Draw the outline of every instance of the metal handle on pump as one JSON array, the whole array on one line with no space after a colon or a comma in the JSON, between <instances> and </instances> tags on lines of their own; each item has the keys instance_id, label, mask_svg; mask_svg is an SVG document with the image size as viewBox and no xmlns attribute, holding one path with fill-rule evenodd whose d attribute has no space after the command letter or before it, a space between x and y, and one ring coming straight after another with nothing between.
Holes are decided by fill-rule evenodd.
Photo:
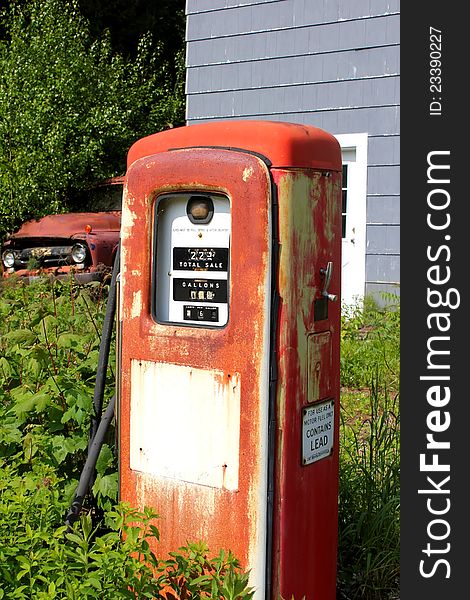
<instances>
[{"instance_id":1,"label":"metal handle on pump","mask_svg":"<svg viewBox=\"0 0 470 600\"><path fill-rule=\"evenodd\" d=\"M326 298L331 301L337 301L337 295L328 293L328 290L332 275L333 267L333 262L329 261L326 268L321 268L320 273L324 278L324 283L322 293L321 291L322 296Z\"/></svg>"}]
</instances>

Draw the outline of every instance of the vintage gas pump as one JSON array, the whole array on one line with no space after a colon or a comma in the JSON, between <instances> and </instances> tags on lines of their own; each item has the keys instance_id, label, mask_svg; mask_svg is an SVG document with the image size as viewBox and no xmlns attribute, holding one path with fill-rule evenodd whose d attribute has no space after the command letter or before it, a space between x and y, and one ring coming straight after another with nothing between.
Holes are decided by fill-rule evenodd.
<instances>
[{"instance_id":1,"label":"vintage gas pump","mask_svg":"<svg viewBox=\"0 0 470 600\"><path fill-rule=\"evenodd\" d=\"M278 595L313 600L335 599L337 531L341 205L341 153L335 138L319 129L293 124L249 121L212 122L165 131L140 140L129 151L123 207L120 300L120 383L119 388L120 496L137 507L152 506L161 514L159 555L192 541L204 539L215 554L222 548L231 549L251 573L250 584L257 589L256 598L278 599Z\"/></svg>"}]
</instances>

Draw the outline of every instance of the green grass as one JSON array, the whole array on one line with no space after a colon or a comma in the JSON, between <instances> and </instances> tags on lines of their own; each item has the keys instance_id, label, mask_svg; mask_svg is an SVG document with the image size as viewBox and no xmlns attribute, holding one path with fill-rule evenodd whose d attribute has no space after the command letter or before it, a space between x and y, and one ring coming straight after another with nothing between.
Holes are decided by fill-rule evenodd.
<instances>
[{"instance_id":1,"label":"green grass","mask_svg":"<svg viewBox=\"0 0 470 600\"><path fill-rule=\"evenodd\" d=\"M400 351L400 313L398 300L396 296L388 295L387 308L381 308L370 298L366 298L362 307L358 304L349 306L343 311L341 329L341 386L348 388L369 388L372 379L378 370L381 379L389 389L398 389L400 365L399 361Z\"/></svg>"},{"instance_id":2,"label":"green grass","mask_svg":"<svg viewBox=\"0 0 470 600\"><path fill-rule=\"evenodd\" d=\"M366 301L363 309L357 306L350 307L343 318L341 367L342 389L341 398L342 418L340 436L339 549L338 554L338 599L386 600L398 597L399 559L400 458L399 361L399 333L400 315L398 301L394 301L387 309L382 309L370 301Z\"/></svg>"}]
</instances>

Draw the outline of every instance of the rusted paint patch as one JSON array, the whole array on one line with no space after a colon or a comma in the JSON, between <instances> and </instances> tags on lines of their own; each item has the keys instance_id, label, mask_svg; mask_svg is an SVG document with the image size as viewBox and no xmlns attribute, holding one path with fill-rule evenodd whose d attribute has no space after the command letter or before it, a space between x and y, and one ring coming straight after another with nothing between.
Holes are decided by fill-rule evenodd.
<instances>
[{"instance_id":1,"label":"rusted paint patch","mask_svg":"<svg viewBox=\"0 0 470 600\"><path fill-rule=\"evenodd\" d=\"M121 234L122 240L127 240L133 227L134 223L137 218L137 214L130 209L130 204L125 203L123 207L122 215L121 228Z\"/></svg>"},{"instance_id":2,"label":"rusted paint patch","mask_svg":"<svg viewBox=\"0 0 470 600\"><path fill-rule=\"evenodd\" d=\"M332 356L331 335L330 331L313 334L308 336L308 355L307 386L308 390L307 397L308 402L316 402L331 396L332 389L331 385L332 375Z\"/></svg>"},{"instance_id":3,"label":"rusted paint patch","mask_svg":"<svg viewBox=\"0 0 470 600\"><path fill-rule=\"evenodd\" d=\"M338 203L337 199L341 197L341 178L332 172L329 178L325 178L323 182L324 186L325 206L325 228L324 232L325 238L329 243L334 244L335 238L338 234L337 224L338 222Z\"/></svg>"},{"instance_id":4,"label":"rusted paint patch","mask_svg":"<svg viewBox=\"0 0 470 600\"><path fill-rule=\"evenodd\" d=\"M330 250L338 247L338 225L341 213L337 203L340 193L340 174L333 173L326 175L320 172L298 171L276 171L280 198L289 198L290 202L280 202L279 212L280 232L282 247L280 258L280 289L289 290L292 295L289 299L297 309L294 318L303 320L303 327L308 331L314 331L313 299L320 297L323 281L320 271L337 251ZM335 276L329 288L339 295L339 279L341 267L336 258L333 267Z\"/></svg>"},{"instance_id":5,"label":"rusted paint patch","mask_svg":"<svg viewBox=\"0 0 470 600\"><path fill-rule=\"evenodd\" d=\"M119 211L110 211L112 212L82 213L70 213L44 216L40 219L28 221L22 225L20 229L15 233L11 234L10 239L15 240L26 238L61 238L74 236L78 233L83 234L85 225L90 225L93 231L119 231L120 227L121 215Z\"/></svg>"},{"instance_id":6,"label":"rusted paint patch","mask_svg":"<svg viewBox=\"0 0 470 600\"><path fill-rule=\"evenodd\" d=\"M50 215L24 223L17 232L10 235L0 250L0 255L5 251L11 251L13 263L1 271L5 278L14 274L22 278L38 276L42 274L57 277L71 273L79 280L84 282L101 278L97 275L106 267L111 268L119 241L121 212L116 210L107 212L84 212ZM76 264L74 259L72 249L78 243L85 248L84 260ZM96 277L91 277L90 273L97 273Z\"/></svg>"},{"instance_id":7,"label":"rusted paint patch","mask_svg":"<svg viewBox=\"0 0 470 600\"><path fill-rule=\"evenodd\" d=\"M266 513L270 327L271 264L270 181L266 166L254 156L224 150L195 148L144 158L133 164L128 173L129 197L134 218L126 235L125 312L131 316L136 295L141 290L141 313L139 319L123 319L121 451L121 497L138 505L153 504L162 515L160 553L165 554L192 539L205 538L214 554L221 548L229 548L239 557L244 568L252 569L251 582L258 590L257 598L264 598L267 518ZM336 267L329 291L339 293L340 237L340 171L329 178L317 170L272 169L279 198L280 269L278 286L281 298L277 346L279 365L277 412L275 524L273 558L273 596L318 598L333 600L335 575L334 528L337 492L337 443L334 454L305 468L301 467L301 408L308 403L308 372L313 360L308 358L309 335L331 331L333 363L338 359L339 304L329 307L328 319L314 322L314 300L321 296L322 280L320 270L331 259ZM224 194L230 199L232 223L230 258L230 318L226 327L220 330L156 324L150 314L152 282L153 198L173 191L198 191ZM238 483L236 489L227 489L228 464L217 485L201 484L198 471L190 482L156 473L153 459L145 466L146 472L133 469L136 447L135 427L148 426L145 448L153 452L155 431L164 436L171 453L179 455L184 469L186 457L177 443L190 438L190 425L196 423L203 436L210 438L221 420L216 412L191 415L192 405L182 391L191 367L196 375L196 390L210 388L211 403L239 393ZM190 418L173 432L163 429L168 422L178 420L171 411L171 400L189 412ZM162 392L168 399L169 412L153 417L153 405ZM330 383L332 395L337 398L339 380L336 371ZM140 403L141 418L132 422L134 401ZM197 390L194 404L209 407L209 398L199 398ZM306 575L306 588L301 589L298 572ZM173 475L181 476L180 464L173 464ZM320 376L318 395L326 393ZM180 374L170 387L174 368ZM163 381L157 364L165 364ZM141 365L149 365L150 378ZM139 265L137 277L129 275ZM228 421L236 420L231 412Z\"/></svg>"}]
</instances>

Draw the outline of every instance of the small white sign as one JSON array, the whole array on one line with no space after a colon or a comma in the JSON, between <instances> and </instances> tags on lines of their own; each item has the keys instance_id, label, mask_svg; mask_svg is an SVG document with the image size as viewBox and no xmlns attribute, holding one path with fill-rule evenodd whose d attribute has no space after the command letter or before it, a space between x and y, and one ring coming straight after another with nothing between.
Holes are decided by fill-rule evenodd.
<instances>
[{"instance_id":1,"label":"small white sign","mask_svg":"<svg viewBox=\"0 0 470 600\"><path fill-rule=\"evenodd\" d=\"M303 465L310 464L331 454L333 448L334 428L334 403L332 399L303 409L302 420L302 461Z\"/></svg>"}]
</instances>

